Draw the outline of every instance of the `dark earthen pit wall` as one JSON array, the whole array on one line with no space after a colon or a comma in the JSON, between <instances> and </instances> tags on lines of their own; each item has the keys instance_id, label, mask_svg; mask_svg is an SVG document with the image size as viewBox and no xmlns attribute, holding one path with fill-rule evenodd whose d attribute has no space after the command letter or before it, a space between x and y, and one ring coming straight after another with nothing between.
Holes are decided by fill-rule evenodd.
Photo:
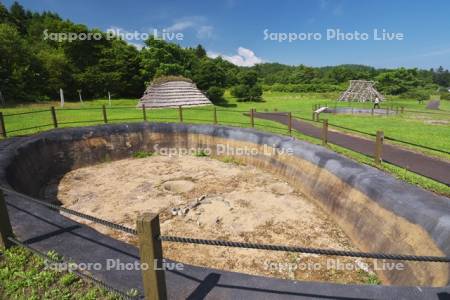
<instances>
[{"instance_id":1,"label":"dark earthen pit wall","mask_svg":"<svg viewBox=\"0 0 450 300\"><path fill-rule=\"evenodd\" d=\"M362 251L421 255L450 256L450 199L436 195L400 181L376 169L355 162L322 147L293 139L247 129L216 126L157 123L134 123L53 130L33 136L3 141L0 158L0 182L28 195L39 196L42 189L49 181L73 169L105 161L123 159L140 150L153 151L156 144L160 147L193 148L210 147L216 156L217 144L227 145L234 149L258 149L258 154L246 156L236 155L236 159L282 176L327 211ZM380 274L386 282L398 285L446 286L449 282L449 265L444 263L423 263L403 262L407 269L402 271L387 271ZM274 148L284 153L274 153Z\"/></svg>"}]
</instances>

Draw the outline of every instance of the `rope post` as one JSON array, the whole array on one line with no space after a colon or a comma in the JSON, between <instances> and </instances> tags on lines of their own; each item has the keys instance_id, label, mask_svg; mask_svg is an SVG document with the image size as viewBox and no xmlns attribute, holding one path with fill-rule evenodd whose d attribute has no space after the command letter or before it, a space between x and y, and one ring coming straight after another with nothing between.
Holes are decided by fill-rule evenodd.
<instances>
[{"instance_id":1,"label":"rope post","mask_svg":"<svg viewBox=\"0 0 450 300\"><path fill-rule=\"evenodd\" d=\"M58 123L56 113L55 107L53 105L51 108L51 112L54 128L58 128Z\"/></svg>"},{"instance_id":2,"label":"rope post","mask_svg":"<svg viewBox=\"0 0 450 300\"><path fill-rule=\"evenodd\" d=\"M374 114L374 108L372 106L371 111L371 116L375 115Z\"/></svg>"},{"instance_id":3,"label":"rope post","mask_svg":"<svg viewBox=\"0 0 450 300\"><path fill-rule=\"evenodd\" d=\"M106 106L104 105L102 105L103 119L105 124L108 123L107 115Z\"/></svg>"},{"instance_id":4,"label":"rope post","mask_svg":"<svg viewBox=\"0 0 450 300\"><path fill-rule=\"evenodd\" d=\"M142 275L145 298L153 300L154 299L163 300L167 299L165 276L163 268L163 258L162 245L159 239L160 233L160 229L159 214L144 213L143 215L139 216L136 223L136 227L139 239L139 251L140 257L142 268Z\"/></svg>"},{"instance_id":5,"label":"rope post","mask_svg":"<svg viewBox=\"0 0 450 300\"><path fill-rule=\"evenodd\" d=\"M216 126L218 122L217 117L217 110L215 106L214 105L213 114L214 123Z\"/></svg>"},{"instance_id":6,"label":"rope post","mask_svg":"<svg viewBox=\"0 0 450 300\"><path fill-rule=\"evenodd\" d=\"M382 150L384 135L383 131L377 131L376 134L375 154L375 157L374 155L376 165L380 165L382 161Z\"/></svg>"},{"instance_id":7,"label":"rope post","mask_svg":"<svg viewBox=\"0 0 450 300\"><path fill-rule=\"evenodd\" d=\"M312 115L312 121L315 121L315 114L316 114L313 110Z\"/></svg>"},{"instance_id":8,"label":"rope post","mask_svg":"<svg viewBox=\"0 0 450 300\"><path fill-rule=\"evenodd\" d=\"M316 121L319 122L320 120L320 113L316 113Z\"/></svg>"},{"instance_id":9,"label":"rope post","mask_svg":"<svg viewBox=\"0 0 450 300\"><path fill-rule=\"evenodd\" d=\"M323 121L322 132L322 144L325 146L327 144L328 138L328 119L324 119Z\"/></svg>"},{"instance_id":10,"label":"rope post","mask_svg":"<svg viewBox=\"0 0 450 300\"><path fill-rule=\"evenodd\" d=\"M401 114L405 113L404 112L404 106L401 106Z\"/></svg>"},{"instance_id":11,"label":"rope post","mask_svg":"<svg viewBox=\"0 0 450 300\"><path fill-rule=\"evenodd\" d=\"M179 119L180 123L183 123L183 112L181 104L178 108L179 112Z\"/></svg>"},{"instance_id":12,"label":"rope post","mask_svg":"<svg viewBox=\"0 0 450 300\"><path fill-rule=\"evenodd\" d=\"M290 136L292 136L292 114L290 111L288 114L288 131Z\"/></svg>"},{"instance_id":13,"label":"rope post","mask_svg":"<svg viewBox=\"0 0 450 300\"><path fill-rule=\"evenodd\" d=\"M7 134L6 132L4 119L3 112L0 112L0 126L1 134L3 138L7 138Z\"/></svg>"},{"instance_id":14,"label":"rope post","mask_svg":"<svg viewBox=\"0 0 450 300\"><path fill-rule=\"evenodd\" d=\"M255 125L254 122L254 109L251 109L250 112L250 118L251 126L253 129Z\"/></svg>"},{"instance_id":15,"label":"rope post","mask_svg":"<svg viewBox=\"0 0 450 300\"><path fill-rule=\"evenodd\" d=\"M386 115L389 115L389 107L387 104L386 109Z\"/></svg>"},{"instance_id":16,"label":"rope post","mask_svg":"<svg viewBox=\"0 0 450 300\"><path fill-rule=\"evenodd\" d=\"M142 104L143 119L145 123L147 121L147 117L145 104Z\"/></svg>"},{"instance_id":17,"label":"rope post","mask_svg":"<svg viewBox=\"0 0 450 300\"><path fill-rule=\"evenodd\" d=\"M8 237L12 237L13 233L8 213L5 199L3 190L0 189L0 249L4 250L7 249L12 246L12 244L8 239Z\"/></svg>"}]
</instances>

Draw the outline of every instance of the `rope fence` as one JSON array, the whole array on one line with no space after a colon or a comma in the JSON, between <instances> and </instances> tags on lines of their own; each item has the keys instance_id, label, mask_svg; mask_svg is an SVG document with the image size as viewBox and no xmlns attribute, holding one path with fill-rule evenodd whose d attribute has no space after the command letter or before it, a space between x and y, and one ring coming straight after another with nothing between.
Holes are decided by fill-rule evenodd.
<instances>
[{"instance_id":1,"label":"rope fence","mask_svg":"<svg viewBox=\"0 0 450 300\"><path fill-rule=\"evenodd\" d=\"M377 259L396 260L427 262L433 262L450 263L450 257L422 256L379 253L370 253L329 249L313 248L281 245L265 244L253 243L237 242L221 240L211 240L172 236L160 236L159 239L163 241L181 243L206 245L239 248L254 249L272 251L279 251L297 253L311 254L331 256L356 257L361 258L370 258Z\"/></svg>"},{"instance_id":2,"label":"rope fence","mask_svg":"<svg viewBox=\"0 0 450 300\"><path fill-rule=\"evenodd\" d=\"M255 249L265 251L281 251L295 253L335 256L392 260L420 262L450 263L450 257L428 256L411 255L384 253L372 253L331 249L324 249L299 246L266 244L206 239L161 235L159 215L146 213L138 217L136 221L136 229L131 228L93 216L69 209L43 201L5 187L0 187L0 214L2 218L0 224L0 248L6 249L13 244L26 248L40 256L52 260L49 256L18 240L14 237L8 214L7 206L11 200L21 199L57 211L84 219L105 226L114 230L118 230L138 237L140 261L148 266L157 266L157 268L141 268L145 298L150 299L167 299L167 294L164 271L161 267L164 261L162 246L161 242L169 242L234 248ZM113 287L89 274L76 270L77 275L86 279L126 299L135 299L139 296L132 296ZM16 196L11 199L5 200L4 193Z\"/></svg>"}]
</instances>

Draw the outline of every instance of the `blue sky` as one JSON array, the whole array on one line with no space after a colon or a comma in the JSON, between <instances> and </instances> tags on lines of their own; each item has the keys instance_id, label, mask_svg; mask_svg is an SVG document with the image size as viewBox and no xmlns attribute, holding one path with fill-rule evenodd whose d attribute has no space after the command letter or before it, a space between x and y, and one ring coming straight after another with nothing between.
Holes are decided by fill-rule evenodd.
<instances>
[{"instance_id":1,"label":"blue sky","mask_svg":"<svg viewBox=\"0 0 450 300\"><path fill-rule=\"evenodd\" d=\"M348 63L369 65L377 67L411 67L428 68L442 66L450 69L450 1L444 0L410 1L402 0L381 0L377 1L359 0L292 0L266 1L260 0L188 1L170 0L146 1L142 0L126 1L112 0L106 1L84 0L71 1L51 0L21 0L21 4L28 9L36 11L50 10L58 13L61 17L96 28L104 30L111 28L119 28L123 32L149 32L154 29L161 31L167 29L183 34L183 40L178 42L184 46L194 46L201 43L211 56L221 55L236 64L249 65L260 62L278 62L288 64L303 64L313 66L335 65ZM322 37L318 40L295 40L290 42L274 40L278 33L319 33ZM327 30L338 30L344 33L368 33L368 39L357 41L327 39ZM403 40L374 40L373 29L404 34ZM264 30L271 36L265 40ZM8 7L13 1L3 1ZM140 41L129 41L138 45Z\"/></svg>"}]
</instances>

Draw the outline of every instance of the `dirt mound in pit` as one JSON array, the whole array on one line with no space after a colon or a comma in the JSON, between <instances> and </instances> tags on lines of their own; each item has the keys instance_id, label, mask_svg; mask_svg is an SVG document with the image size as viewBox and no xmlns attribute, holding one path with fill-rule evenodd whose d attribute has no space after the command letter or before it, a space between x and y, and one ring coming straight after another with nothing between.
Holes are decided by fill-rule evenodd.
<instances>
[{"instance_id":1,"label":"dirt mound in pit","mask_svg":"<svg viewBox=\"0 0 450 300\"><path fill-rule=\"evenodd\" d=\"M129 159L82 168L67 173L60 181L59 185L48 186L47 194L52 194L66 207L134 228L137 215L146 211L160 214L162 234L200 238L291 245L348 250L357 250L339 227L317 206L283 180L253 167L227 163L205 157L179 157L154 156L140 159ZM164 254L167 258L191 264L247 273L303 280L322 280L346 283L361 283L372 281L375 275L369 271L348 271L326 268L330 257L266 251L171 243L164 243ZM131 243L137 243L132 237L77 218L74 219L87 224L102 232ZM339 262L361 265L362 259L338 258ZM308 264L319 264L320 268L308 269L301 268ZM276 264L282 268L274 268ZM291 266L290 270L283 267Z\"/></svg>"}]
</instances>

